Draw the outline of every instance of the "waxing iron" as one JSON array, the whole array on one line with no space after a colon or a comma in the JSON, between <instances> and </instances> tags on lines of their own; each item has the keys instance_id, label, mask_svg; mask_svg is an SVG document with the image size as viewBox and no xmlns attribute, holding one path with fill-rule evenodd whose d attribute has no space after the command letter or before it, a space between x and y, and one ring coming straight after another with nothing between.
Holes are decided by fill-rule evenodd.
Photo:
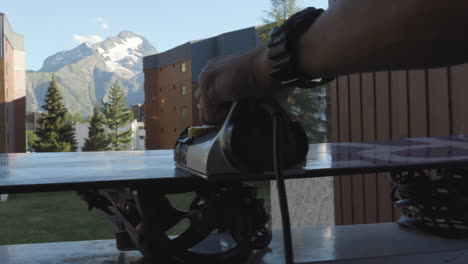
<instances>
[{"instance_id":1,"label":"waxing iron","mask_svg":"<svg viewBox=\"0 0 468 264\"><path fill-rule=\"evenodd\" d=\"M188 127L180 135L176 143L174 151L174 159L177 167L196 175L206 178L222 179L242 175L274 171L273 156L273 117L281 119L281 135L280 142L283 158L283 170L301 168L305 166L308 149L308 141L305 131L299 123L291 118L275 100L259 99L243 99L233 103L227 117L221 126L206 126Z\"/></svg>"}]
</instances>

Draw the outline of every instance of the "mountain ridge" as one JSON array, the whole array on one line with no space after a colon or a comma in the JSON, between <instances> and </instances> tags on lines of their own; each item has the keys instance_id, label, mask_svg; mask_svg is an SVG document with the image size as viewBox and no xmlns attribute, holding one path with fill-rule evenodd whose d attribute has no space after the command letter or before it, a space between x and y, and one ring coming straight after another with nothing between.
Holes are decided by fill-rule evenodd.
<instances>
[{"instance_id":1,"label":"mountain ridge","mask_svg":"<svg viewBox=\"0 0 468 264\"><path fill-rule=\"evenodd\" d=\"M95 104L106 98L107 92L114 81L119 81L130 105L135 104L140 104L144 102L142 63L142 57L158 53L153 45L145 38L130 31L122 30L116 37L109 37L100 42L92 44L84 42L72 49L58 52L46 58L38 71L27 71L26 76L27 100L27 111L40 111L52 74L56 77L62 95L64 104L71 113L78 113L89 117Z\"/></svg>"}]
</instances>

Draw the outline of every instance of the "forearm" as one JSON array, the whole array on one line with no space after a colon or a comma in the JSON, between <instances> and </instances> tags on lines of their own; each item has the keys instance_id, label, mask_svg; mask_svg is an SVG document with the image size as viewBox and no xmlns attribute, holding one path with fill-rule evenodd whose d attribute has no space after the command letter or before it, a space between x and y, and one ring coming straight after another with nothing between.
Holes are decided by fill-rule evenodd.
<instances>
[{"instance_id":1,"label":"forearm","mask_svg":"<svg viewBox=\"0 0 468 264\"><path fill-rule=\"evenodd\" d=\"M468 17L466 13L468 9L468 1L456 0L445 1L437 0L338 0L309 28L299 41L297 55L300 69L309 75L322 77L370 71L432 67L468 62Z\"/></svg>"}]
</instances>

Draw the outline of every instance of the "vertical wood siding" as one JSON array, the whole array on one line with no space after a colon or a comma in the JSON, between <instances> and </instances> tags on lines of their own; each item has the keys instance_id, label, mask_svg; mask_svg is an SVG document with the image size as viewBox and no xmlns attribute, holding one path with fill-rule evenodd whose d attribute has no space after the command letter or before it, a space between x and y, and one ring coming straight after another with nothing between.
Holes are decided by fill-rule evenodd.
<instances>
[{"instance_id":1,"label":"vertical wood siding","mask_svg":"<svg viewBox=\"0 0 468 264\"><path fill-rule=\"evenodd\" d=\"M365 73L339 77L331 86L331 112L332 140L336 142L396 139L408 137L443 136L453 134L462 134L468 133L468 65L459 65L446 68L419 70ZM389 195L391 187L386 174L370 174L345 177L335 177L334 182L335 190L335 206L336 224L357 224L392 221L399 218L400 211L392 207Z\"/></svg>"},{"instance_id":2,"label":"vertical wood siding","mask_svg":"<svg viewBox=\"0 0 468 264\"><path fill-rule=\"evenodd\" d=\"M467 116L468 108L468 65L462 65L460 66L455 66L450 68L449 73L449 82L450 90L449 88L450 107L451 133L454 134L458 134L467 133L468 129L468 114Z\"/></svg>"}]
</instances>

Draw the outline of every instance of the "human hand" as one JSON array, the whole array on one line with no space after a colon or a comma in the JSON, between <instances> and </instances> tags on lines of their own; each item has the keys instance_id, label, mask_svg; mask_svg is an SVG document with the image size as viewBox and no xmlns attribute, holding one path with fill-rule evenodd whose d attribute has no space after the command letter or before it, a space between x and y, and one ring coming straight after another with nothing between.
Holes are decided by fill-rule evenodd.
<instances>
[{"instance_id":1,"label":"human hand","mask_svg":"<svg viewBox=\"0 0 468 264\"><path fill-rule=\"evenodd\" d=\"M216 124L222 122L228 114L231 103L243 98L270 98L285 99L290 93L292 89L283 87L280 82L270 77L271 63L267 55L268 47L261 47L238 53L232 55L219 57L211 59L203 70L199 77L199 87L195 94L197 100L200 108L200 121L205 124Z\"/></svg>"}]
</instances>

